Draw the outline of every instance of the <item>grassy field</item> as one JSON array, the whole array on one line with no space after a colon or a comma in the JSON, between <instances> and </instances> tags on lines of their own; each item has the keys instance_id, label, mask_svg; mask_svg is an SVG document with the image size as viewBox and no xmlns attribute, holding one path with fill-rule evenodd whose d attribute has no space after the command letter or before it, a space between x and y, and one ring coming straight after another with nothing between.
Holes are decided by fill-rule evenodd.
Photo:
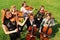
<instances>
[{"instance_id":1,"label":"grassy field","mask_svg":"<svg viewBox=\"0 0 60 40\"><path fill-rule=\"evenodd\" d=\"M50 39L51 40L60 40L60 0L0 0L0 10L4 8L10 8L11 5L16 5L16 6L18 10L21 8L21 3L24 1L26 1L28 5L30 5L35 8L38 9L39 9L40 6L43 5L45 6L45 9L51 12L52 12L53 16L54 16L56 21L55 20L56 24L53 28L53 33ZM2 27L1 19L2 17L1 18L2 13L0 11L0 40L9 40L9 36L4 34ZM25 36L26 32L24 29L23 34L21 34L21 40L25 40ZM34 13L35 15L37 11L34 11ZM38 37L37 40L40 40Z\"/></svg>"}]
</instances>

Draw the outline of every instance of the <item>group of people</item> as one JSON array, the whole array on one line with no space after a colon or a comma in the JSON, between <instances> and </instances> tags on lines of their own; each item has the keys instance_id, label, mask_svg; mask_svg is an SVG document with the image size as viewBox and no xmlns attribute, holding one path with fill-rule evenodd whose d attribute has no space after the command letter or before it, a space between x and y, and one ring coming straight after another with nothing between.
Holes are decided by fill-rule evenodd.
<instances>
[{"instance_id":1,"label":"group of people","mask_svg":"<svg viewBox=\"0 0 60 40\"><path fill-rule=\"evenodd\" d=\"M29 34L29 36L26 36L26 40L37 40L33 38L33 36L36 37L37 34L36 34L37 32L41 34L39 35L41 40L49 40L49 37L52 34L52 26L54 26L56 24L54 23L54 18L51 13L47 11L46 12L43 5L40 8L36 14L36 15L33 14L33 12L36 9L27 5L27 3L25 1L22 3L22 6L20 10L18 10L16 9L16 6L13 5L13 6L12 5L10 9L6 8L2 10L2 28L3 28L3 30L4 30L5 34L9 34L10 37L10 40L20 40L20 36L23 31L23 29L25 26L27 26L27 29L26 29L28 32L27 34ZM31 27L33 28L31 29ZM28 37L30 37L30 39ZM36 28L34 29L34 28ZM36 30L34 31L34 30ZM36 32L35 32L36 31ZM32 38L33 38L33 39ZM44 39L45 38L45 39Z\"/></svg>"}]
</instances>

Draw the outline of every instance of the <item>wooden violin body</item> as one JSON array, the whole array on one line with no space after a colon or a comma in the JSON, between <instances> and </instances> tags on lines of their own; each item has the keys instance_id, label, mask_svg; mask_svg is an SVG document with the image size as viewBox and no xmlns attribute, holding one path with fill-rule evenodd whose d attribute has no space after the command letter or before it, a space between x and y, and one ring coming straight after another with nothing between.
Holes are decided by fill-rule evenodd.
<instances>
[{"instance_id":1,"label":"wooden violin body","mask_svg":"<svg viewBox=\"0 0 60 40\"><path fill-rule=\"evenodd\" d=\"M19 11L17 16L19 21L25 20L24 19L24 13L20 11Z\"/></svg>"},{"instance_id":2,"label":"wooden violin body","mask_svg":"<svg viewBox=\"0 0 60 40\"><path fill-rule=\"evenodd\" d=\"M33 28L33 32L36 33L37 29L36 27L32 28L33 27L29 26L28 31L31 32Z\"/></svg>"},{"instance_id":3,"label":"wooden violin body","mask_svg":"<svg viewBox=\"0 0 60 40\"><path fill-rule=\"evenodd\" d=\"M32 37L30 33L29 32L26 36L26 40L36 40L36 36L33 36L32 34Z\"/></svg>"},{"instance_id":4,"label":"wooden violin body","mask_svg":"<svg viewBox=\"0 0 60 40\"><path fill-rule=\"evenodd\" d=\"M36 35L35 37L37 30L36 26L35 28L34 26L33 31L32 33L32 26L29 26L28 31L28 33L26 37L26 40L36 40Z\"/></svg>"},{"instance_id":5,"label":"wooden violin body","mask_svg":"<svg viewBox=\"0 0 60 40\"><path fill-rule=\"evenodd\" d=\"M48 35L51 35L52 33L52 28L47 26L44 26L42 30L42 32Z\"/></svg>"},{"instance_id":6,"label":"wooden violin body","mask_svg":"<svg viewBox=\"0 0 60 40\"><path fill-rule=\"evenodd\" d=\"M45 38L43 33L40 33L40 39L43 40L49 40L49 39L47 35Z\"/></svg>"},{"instance_id":7,"label":"wooden violin body","mask_svg":"<svg viewBox=\"0 0 60 40\"><path fill-rule=\"evenodd\" d=\"M49 37L52 33L52 28L47 26L44 26L41 30L42 32L40 34L40 39L43 40L49 40L49 39L48 35ZM45 38L44 36L45 34Z\"/></svg>"},{"instance_id":8,"label":"wooden violin body","mask_svg":"<svg viewBox=\"0 0 60 40\"><path fill-rule=\"evenodd\" d=\"M30 6L26 6L25 9L31 11L34 9L34 8Z\"/></svg>"}]
</instances>

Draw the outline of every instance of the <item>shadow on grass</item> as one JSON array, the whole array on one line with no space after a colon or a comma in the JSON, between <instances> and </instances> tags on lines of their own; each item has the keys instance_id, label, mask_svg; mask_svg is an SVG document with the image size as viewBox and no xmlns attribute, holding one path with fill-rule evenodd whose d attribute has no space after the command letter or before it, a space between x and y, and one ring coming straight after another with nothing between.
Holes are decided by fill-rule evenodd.
<instances>
[{"instance_id":1,"label":"shadow on grass","mask_svg":"<svg viewBox=\"0 0 60 40\"><path fill-rule=\"evenodd\" d=\"M25 38L21 38L21 40L25 40Z\"/></svg>"},{"instance_id":2,"label":"shadow on grass","mask_svg":"<svg viewBox=\"0 0 60 40\"><path fill-rule=\"evenodd\" d=\"M58 28L60 28L60 23L56 24L53 28L52 26L53 32L51 38L54 37L59 30Z\"/></svg>"},{"instance_id":3,"label":"shadow on grass","mask_svg":"<svg viewBox=\"0 0 60 40\"><path fill-rule=\"evenodd\" d=\"M53 31L51 37L50 38L56 37L54 36L58 33L56 32L59 32L60 24L59 22L58 24L56 20L55 21L57 24L54 26L52 28ZM40 33L37 33L37 38L40 38L40 35L39 37Z\"/></svg>"}]
</instances>

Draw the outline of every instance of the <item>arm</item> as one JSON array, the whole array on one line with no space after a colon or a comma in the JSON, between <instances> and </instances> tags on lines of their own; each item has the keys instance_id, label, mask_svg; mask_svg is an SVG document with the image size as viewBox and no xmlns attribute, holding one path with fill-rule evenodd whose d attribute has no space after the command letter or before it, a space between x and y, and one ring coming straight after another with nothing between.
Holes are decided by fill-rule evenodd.
<instances>
[{"instance_id":1,"label":"arm","mask_svg":"<svg viewBox=\"0 0 60 40\"><path fill-rule=\"evenodd\" d=\"M28 18L29 17L26 17L23 23L20 23L18 20L17 23L18 25L23 26Z\"/></svg>"},{"instance_id":2,"label":"arm","mask_svg":"<svg viewBox=\"0 0 60 40\"><path fill-rule=\"evenodd\" d=\"M27 11L23 6L20 10L21 11L24 13L28 12Z\"/></svg>"},{"instance_id":3,"label":"arm","mask_svg":"<svg viewBox=\"0 0 60 40\"><path fill-rule=\"evenodd\" d=\"M9 34L14 33L18 31L18 29L16 29L12 31L8 31L8 28L4 25L2 25L3 31L4 29L5 34Z\"/></svg>"},{"instance_id":4,"label":"arm","mask_svg":"<svg viewBox=\"0 0 60 40\"><path fill-rule=\"evenodd\" d=\"M35 8L32 10L28 10L27 13L32 13L35 9Z\"/></svg>"},{"instance_id":5,"label":"arm","mask_svg":"<svg viewBox=\"0 0 60 40\"><path fill-rule=\"evenodd\" d=\"M54 18L53 20L52 18L51 23L49 26L54 26L55 25Z\"/></svg>"},{"instance_id":6,"label":"arm","mask_svg":"<svg viewBox=\"0 0 60 40\"><path fill-rule=\"evenodd\" d=\"M39 32L41 33L42 26L44 23L44 18L40 25Z\"/></svg>"}]
</instances>

